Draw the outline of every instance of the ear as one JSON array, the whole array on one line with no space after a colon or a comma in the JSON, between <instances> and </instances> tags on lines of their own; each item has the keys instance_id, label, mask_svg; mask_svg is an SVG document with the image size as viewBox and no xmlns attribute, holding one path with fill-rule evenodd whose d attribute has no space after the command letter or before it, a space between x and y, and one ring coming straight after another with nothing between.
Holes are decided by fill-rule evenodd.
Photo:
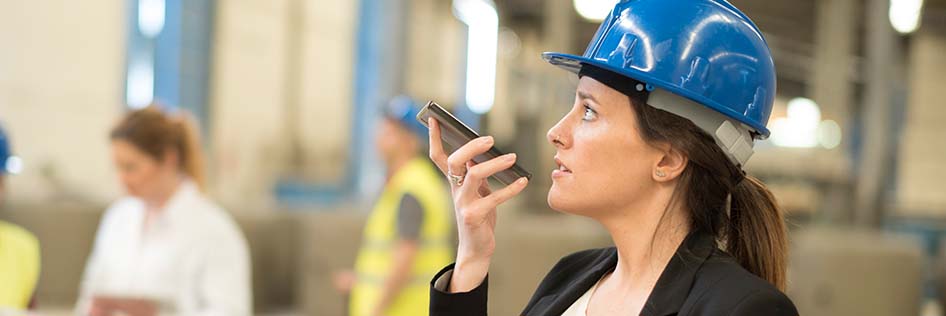
<instances>
[{"instance_id":1,"label":"ear","mask_svg":"<svg viewBox=\"0 0 946 316\"><path fill-rule=\"evenodd\" d=\"M659 152L659 158L652 171L652 177L654 181L664 183L672 181L681 175L688 165L688 157L682 152L668 143L657 145L656 147Z\"/></svg>"}]
</instances>

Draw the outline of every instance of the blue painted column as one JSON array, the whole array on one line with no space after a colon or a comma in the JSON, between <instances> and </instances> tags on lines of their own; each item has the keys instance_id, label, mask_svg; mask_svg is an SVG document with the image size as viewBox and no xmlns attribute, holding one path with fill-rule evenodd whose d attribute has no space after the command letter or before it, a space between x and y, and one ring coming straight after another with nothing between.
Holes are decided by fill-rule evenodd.
<instances>
[{"instance_id":1,"label":"blue painted column","mask_svg":"<svg viewBox=\"0 0 946 316\"><path fill-rule=\"evenodd\" d=\"M146 105L151 100L162 105L189 110L199 120L204 131L208 129L209 120L208 91L213 18L215 4L214 0L128 0L128 30L126 99L132 108Z\"/></svg>"},{"instance_id":2,"label":"blue painted column","mask_svg":"<svg viewBox=\"0 0 946 316\"><path fill-rule=\"evenodd\" d=\"M406 59L404 55L407 29L405 24L409 10L408 1L402 0L361 0L356 50L357 54L354 75L354 87L353 144L350 148L350 155L354 169L352 175L354 181L352 189L358 200L365 201L373 200L373 190L381 186L385 172L384 167L374 147L374 135L380 115L380 107L392 97L403 93L403 66Z\"/></svg>"}]
</instances>

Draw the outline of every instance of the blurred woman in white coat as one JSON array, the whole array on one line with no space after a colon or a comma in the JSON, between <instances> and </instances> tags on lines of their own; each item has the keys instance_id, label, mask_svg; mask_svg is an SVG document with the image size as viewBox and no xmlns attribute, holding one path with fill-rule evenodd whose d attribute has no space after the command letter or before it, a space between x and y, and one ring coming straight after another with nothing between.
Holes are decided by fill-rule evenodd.
<instances>
[{"instance_id":1,"label":"blurred woman in white coat","mask_svg":"<svg viewBox=\"0 0 946 316\"><path fill-rule=\"evenodd\" d=\"M113 203L105 213L99 226L94 246L86 267L76 311L80 315L98 316L207 315L243 316L252 314L251 275L247 243L238 227L229 215L203 193L202 155L194 127L184 114L168 114L154 105L144 109L131 112L112 130L110 136L113 159L121 181L128 195Z\"/></svg>"}]
</instances>

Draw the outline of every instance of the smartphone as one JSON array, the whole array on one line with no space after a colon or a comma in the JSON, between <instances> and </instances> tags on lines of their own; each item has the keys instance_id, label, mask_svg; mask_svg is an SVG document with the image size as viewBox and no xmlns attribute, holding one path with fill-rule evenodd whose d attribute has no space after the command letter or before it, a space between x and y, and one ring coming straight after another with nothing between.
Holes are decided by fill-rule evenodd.
<instances>
[{"instance_id":1,"label":"smartphone","mask_svg":"<svg viewBox=\"0 0 946 316\"><path fill-rule=\"evenodd\" d=\"M428 123L428 118L432 117L438 121L441 131L441 139L448 144L448 155L457 149L470 141L480 137L481 136L459 120L451 113L433 101L429 101L420 111L416 117L418 121L429 128ZM511 167L492 175L491 177L507 186L522 177L532 179L532 174L528 172L516 163ZM474 157L473 161L477 163L481 163L505 154L494 146L485 153Z\"/></svg>"}]
</instances>

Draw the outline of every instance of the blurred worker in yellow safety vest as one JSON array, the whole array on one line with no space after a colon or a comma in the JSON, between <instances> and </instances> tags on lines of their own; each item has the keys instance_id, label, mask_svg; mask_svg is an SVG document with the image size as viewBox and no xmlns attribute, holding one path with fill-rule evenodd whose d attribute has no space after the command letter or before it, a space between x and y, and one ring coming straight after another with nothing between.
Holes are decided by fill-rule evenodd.
<instances>
[{"instance_id":1,"label":"blurred worker in yellow safety vest","mask_svg":"<svg viewBox=\"0 0 946 316\"><path fill-rule=\"evenodd\" d=\"M22 228L6 221L0 219L0 315L18 315L33 306L33 297L40 270L40 257L39 244L34 235ZM0 205L2 205L6 193L4 180L8 174L18 173L22 167L21 159L12 155L10 150L9 141L4 131L0 127Z\"/></svg>"},{"instance_id":2,"label":"blurred worker in yellow safety vest","mask_svg":"<svg viewBox=\"0 0 946 316\"><path fill-rule=\"evenodd\" d=\"M429 291L428 279L453 260L453 218L449 195L443 179L424 153L428 130L415 119L419 107L410 97L400 96L391 100L385 107L376 134L376 146L385 163L386 171L386 184L369 217L364 229L362 242L353 272L335 273L335 287L342 292L350 292L349 315L354 316L420 316L428 314Z\"/></svg>"}]
</instances>

